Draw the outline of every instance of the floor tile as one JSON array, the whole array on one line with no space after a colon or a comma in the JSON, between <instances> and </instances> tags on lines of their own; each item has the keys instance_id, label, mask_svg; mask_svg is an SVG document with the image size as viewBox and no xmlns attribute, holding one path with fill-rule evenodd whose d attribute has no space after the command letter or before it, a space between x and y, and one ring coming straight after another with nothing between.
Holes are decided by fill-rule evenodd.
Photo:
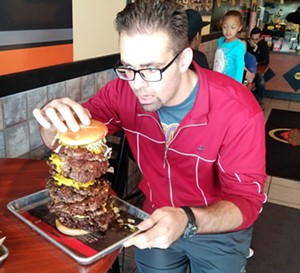
<instances>
[{"instance_id":1,"label":"floor tile","mask_svg":"<svg viewBox=\"0 0 300 273\"><path fill-rule=\"evenodd\" d=\"M290 103L289 110L292 111L300 111L300 102L296 101L291 101Z\"/></svg>"},{"instance_id":2,"label":"floor tile","mask_svg":"<svg viewBox=\"0 0 300 273\"><path fill-rule=\"evenodd\" d=\"M286 179L277 177L269 177L266 183L265 191L268 196L268 202L274 203L286 206L300 209L300 182ZM295 111L300 111L300 102L293 101L281 100L267 98L263 100L266 101L267 108L264 112L266 122L272 109L277 109Z\"/></svg>"},{"instance_id":3,"label":"floor tile","mask_svg":"<svg viewBox=\"0 0 300 273\"><path fill-rule=\"evenodd\" d=\"M269 201L267 202L280 205L292 208L299 209L300 209L300 205L293 203L286 202L284 201L271 198L267 200Z\"/></svg>"},{"instance_id":4,"label":"floor tile","mask_svg":"<svg viewBox=\"0 0 300 273\"><path fill-rule=\"evenodd\" d=\"M277 100L273 99L273 101L272 99L269 105L269 107L276 109L287 110L289 108L290 102L291 101L283 100Z\"/></svg>"},{"instance_id":5,"label":"floor tile","mask_svg":"<svg viewBox=\"0 0 300 273\"><path fill-rule=\"evenodd\" d=\"M276 177L272 177L271 186L268 193L268 202L275 203L283 205L290 207L300 208L300 182Z\"/></svg>"}]
</instances>

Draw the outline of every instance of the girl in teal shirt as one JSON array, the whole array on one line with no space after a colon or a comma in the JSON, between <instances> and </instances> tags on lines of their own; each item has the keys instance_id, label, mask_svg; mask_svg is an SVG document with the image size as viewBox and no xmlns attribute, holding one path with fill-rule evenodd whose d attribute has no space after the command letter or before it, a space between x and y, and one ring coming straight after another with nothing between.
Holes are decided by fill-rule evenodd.
<instances>
[{"instance_id":1,"label":"girl in teal shirt","mask_svg":"<svg viewBox=\"0 0 300 273\"><path fill-rule=\"evenodd\" d=\"M242 83L245 63L244 62L244 55L246 50L245 46L241 40L237 37L238 33L242 28L243 24L242 14L236 10L230 10L223 16L221 24L222 28L223 36L218 39L218 45L215 54L213 70L220 72L229 76L233 78Z\"/></svg>"}]
</instances>

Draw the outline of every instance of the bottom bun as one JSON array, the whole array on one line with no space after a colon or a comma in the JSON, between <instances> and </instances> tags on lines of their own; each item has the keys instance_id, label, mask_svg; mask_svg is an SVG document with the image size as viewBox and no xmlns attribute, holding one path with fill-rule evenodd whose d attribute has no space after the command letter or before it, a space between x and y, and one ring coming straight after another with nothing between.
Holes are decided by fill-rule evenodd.
<instances>
[{"instance_id":1,"label":"bottom bun","mask_svg":"<svg viewBox=\"0 0 300 273\"><path fill-rule=\"evenodd\" d=\"M85 235L91 232L85 230L73 228L69 228L64 225L57 219L55 221L55 224L58 230L62 233L69 236L76 236Z\"/></svg>"}]
</instances>

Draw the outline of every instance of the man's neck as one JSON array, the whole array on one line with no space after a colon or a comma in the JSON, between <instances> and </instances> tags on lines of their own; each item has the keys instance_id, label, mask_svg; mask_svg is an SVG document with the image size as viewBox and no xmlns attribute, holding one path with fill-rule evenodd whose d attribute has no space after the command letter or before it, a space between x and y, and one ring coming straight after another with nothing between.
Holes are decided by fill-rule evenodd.
<instances>
[{"instance_id":1,"label":"man's neck","mask_svg":"<svg viewBox=\"0 0 300 273\"><path fill-rule=\"evenodd\" d=\"M185 100L191 93L198 80L198 78L197 74L193 70L189 69L182 75L182 79L178 88L178 93L179 95L177 99L181 102Z\"/></svg>"}]
</instances>

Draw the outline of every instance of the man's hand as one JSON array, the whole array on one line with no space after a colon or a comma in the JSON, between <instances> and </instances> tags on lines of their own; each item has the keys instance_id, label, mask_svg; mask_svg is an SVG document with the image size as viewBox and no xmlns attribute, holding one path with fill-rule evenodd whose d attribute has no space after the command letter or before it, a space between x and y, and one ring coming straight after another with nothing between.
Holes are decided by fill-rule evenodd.
<instances>
[{"instance_id":1,"label":"man's hand","mask_svg":"<svg viewBox=\"0 0 300 273\"><path fill-rule=\"evenodd\" d=\"M61 132L65 132L69 129L74 132L79 131L78 121L85 125L89 125L91 116L88 110L84 108L78 103L74 101L69 98L62 98L58 99L55 99L48 103L41 109L34 109L33 114L37 120L40 125L46 129L49 129L54 126L57 130Z\"/></svg>"},{"instance_id":2,"label":"man's hand","mask_svg":"<svg viewBox=\"0 0 300 273\"><path fill-rule=\"evenodd\" d=\"M255 43L250 39L250 45L253 49L254 52L256 52L258 48L258 45Z\"/></svg>"},{"instance_id":3,"label":"man's hand","mask_svg":"<svg viewBox=\"0 0 300 273\"><path fill-rule=\"evenodd\" d=\"M166 207L158 209L147 219L142 222L138 225L139 230L144 231L144 232L137 235L124 243L124 247L128 247L132 245L136 245L137 247L142 249L155 247L157 248L166 249L176 240L183 234L184 230L188 223L188 219L184 211L180 208Z\"/></svg>"}]
</instances>

